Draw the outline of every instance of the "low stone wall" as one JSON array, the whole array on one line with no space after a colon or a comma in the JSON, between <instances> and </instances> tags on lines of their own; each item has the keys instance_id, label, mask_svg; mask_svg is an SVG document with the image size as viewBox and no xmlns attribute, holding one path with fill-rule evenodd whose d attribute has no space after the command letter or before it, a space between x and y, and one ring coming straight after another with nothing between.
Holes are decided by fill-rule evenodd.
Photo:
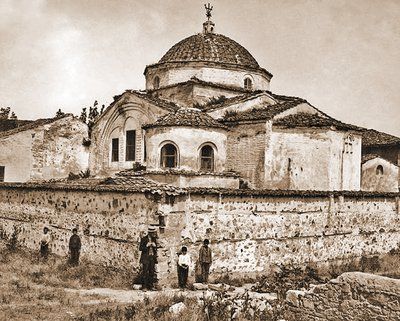
<instances>
[{"instance_id":1,"label":"low stone wall","mask_svg":"<svg viewBox=\"0 0 400 321\"><path fill-rule=\"evenodd\" d=\"M51 247L51 252L62 256L67 255L69 238L73 227L78 227L82 242L81 257L97 263L122 267L131 269L138 266L139 253L138 248L139 232L147 229L147 224L155 220L154 216L156 212L155 203L143 193L127 193L106 191L75 190L28 188L0 188L0 231L10 237L15 230L18 234L18 242L26 247L39 250L39 243L44 226L49 227L52 238Z\"/></svg>"},{"instance_id":2,"label":"low stone wall","mask_svg":"<svg viewBox=\"0 0 400 321\"><path fill-rule=\"evenodd\" d=\"M158 276L162 283L175 282L177 254L183 245L187 246L193 262L190 271L192 276L199 248L205 238L210 239L214 257L211 271L214 276L228 274L233 277L241 277L245 274L265 274L279 265L329 264L363 256L387 253L398 248L400 212L400 202L398 194L387 194L271 191L192 189L168 194L157 188L138 190L121 186L55 186L36 184L0 184L0 230L10 236L14 230L19 231L18 240L29 248L38 250L40 237L44 226L49 226L53 237L51 252L65 256L68 251L68 241L73 227L78 227L83 243L82 256L94 262L131 269L138 266L140 232L147 229L148 224L161 223L158 232L160 248L158 252Z\"/></svg>"},{"instance_id":3,"label":"low stone wall","mask_svg":"<svg viewBox=\"0 0 400 321\"><path fill-rule=\"evenodd\" d=\"M291 290L287 292L286 302L287 304L286 321L361 321L374 320L387 321L400 320L400 280L358 272L342 273L342 275L326 284L315 286L308 292Z\"/></svg>"}]
</instances>

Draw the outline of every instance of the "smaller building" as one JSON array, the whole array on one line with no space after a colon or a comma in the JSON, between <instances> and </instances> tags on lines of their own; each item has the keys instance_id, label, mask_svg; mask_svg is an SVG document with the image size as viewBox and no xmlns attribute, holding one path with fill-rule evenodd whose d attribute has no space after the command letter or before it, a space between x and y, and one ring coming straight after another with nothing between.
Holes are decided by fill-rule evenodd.
<instances>
[{"instance_id":1,"label":"smaller building","mask_svg":"<svg viewBox=\"0 0 400 321\"><path fill-rule=\"evenodd\" d=\"M39 119L35 121L27 121L24 123L19 122L14 128L0 132L0 181L9 182L25 182L35 180L47 180L67 177L71 173L79 173L86 170L88 166L88 159L89 155L88 148L84 146L84 141L88 136L88 126L70 113L62 117L45 119Z\"/></svg>"},{"instance_id":2,"label":"smaller building","mask_svg":"<svg viewBox=\"0 0 400 321\"><path fill-rule=\"evenodd\" d=\"M373 154L368 154L363 156L362 161L362 168L361 189L364 191L393 192L399 192L398 176L399 178L399 166L377 155Z\"/></svg>"}]
</instances>

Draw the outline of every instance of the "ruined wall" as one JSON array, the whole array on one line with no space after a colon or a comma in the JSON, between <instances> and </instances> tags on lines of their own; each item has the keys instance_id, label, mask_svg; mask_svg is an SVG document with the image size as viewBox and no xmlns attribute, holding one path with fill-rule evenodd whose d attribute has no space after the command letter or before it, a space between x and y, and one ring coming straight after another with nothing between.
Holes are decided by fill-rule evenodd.
<instances>
[{"instance_id":1,"label":"ruined wall","mask_svg":"<svg viewBox=\"0 0 400 321\"><path fill-rule=\"evenodd\" d=\"M208 128L185 127L159 127L146 129L147 166L148 169L160 169L160 155L162 146L171 141L177 147L178 153L178 168L186 170L199 171L200 167L200 150L203 145L207 143L214 147L214 172L221 172L225 170L226 154L226 130L215 128L206 129Z\"/></svg>"},{"instance_id":2,"label":"ruined wall","mask_svg":"<svg viewBox=\"0 0 400 321\"><path fill-rule=\"evenodd\" d=\"M177 198L172 205L165 204L160 206L160 212L164 214L166 219L165 233L163 237L171 249L170 253L169 271L174 271L176 260L176 253L182 245L187 245L194 261L197 259L198 250L204 238L210 239L214 257L214 261L211 269L214 275L226 273L233 277L239 277L246 273L267 273L277 265L300 264L313 264L325 266L337 261L356 258L365 255L388 252L397 248L400 232L398 228L400 217L400 200L393 197L377 197L373 198L360 196L349 197L309 196L294 195L285 197L259 196L200 195L191 193L188 198Z\"/></svg>"},{"instance_id":3,"label":"ruined wall","mask_svg":"<svg viewBox=\"0 0 400 321\"><path fill-rule=\"evenodd\" d=\"M25 182L29 180L44 180L62 178L67 177L70 172L77 173L84 171L88 168L88 161L89 157L88 148L82 145L84 139L87 138L87 125L72 116L67 116L45 125L42 125L32 129L19 132L9 136L2 137L0 140L0 166L5 166L5 182Z\"/></svg>"},{"instance_id":4,"label":"ruined wall","mask_svg":"<svg viewBox=\"0 0 400 321\"><path fill-rule=\"evenodd\" d=\"M336 279L330 281L329 283L315 286L309 291L288 291L286 296L287 308L285 319L288 321L363 321L372 320L389 321L400 320L400 280L375 275L356 272L342 274Z\"/></svg>"},{"instance_id":5,"label":"ruined wall","mask_svg":"<svg viewBox=\"0 0 400 321\"><path fill-rule=\"evenodd\" d=\"M98 263L130 269L138 266L138 241L140 231L147 230L147 225L155 220L155 203L143 193L120 193L101 191L74 190L25 188L8 188L0 187L0 230L4 232L9 236L17 229L19 242L26 247L39 251L39 242L44 226L48 226L53 239L51 243L51 252L63 256L67 255L69 238L73 227L78 227L82 242L82 257Z\"/></svg>"},{"instance_id":6,"label":"ruined wall","mask_svg":"<svg viewBox=\"0 0 400 321\"><path fill-rule=\"evenodd\" d=\"M384 159L380 158L374 158L362 164L362 174L361 189L367 191L376 191L391 192L395 192L399 191L399 167L391 163ZM383 172L376 171L378 166L382 166Z\"/></svg>"}]
</instances>

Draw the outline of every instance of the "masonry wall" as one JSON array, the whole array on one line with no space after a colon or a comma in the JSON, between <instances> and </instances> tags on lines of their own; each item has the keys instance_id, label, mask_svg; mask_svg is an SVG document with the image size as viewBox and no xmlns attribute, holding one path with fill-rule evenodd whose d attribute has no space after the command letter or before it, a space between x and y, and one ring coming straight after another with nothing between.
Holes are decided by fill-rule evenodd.
<instances>
[{"instance_id":1,"label":"masonry wall","mask_svg":"<svg viewBox=\"0 0 400 321\"><path fill-rule=\"evenodd\" d=\"M72 116L67 116L48 124L0 138L0 166L5 166L5 182L25 182L31 180L47 180L68 177L69 172L76 173L84 171L88 168L88 161L89 157L88 148L83 145L83 141L87 136L87 125Z\"/></svg>"},{"instance_id":2,"label":"masonry wall","mask_svg":"<svg viewBox=\"0 0 400 321\"><path fill-rule=\"evenodd\" d=\"M398 247L400 231L397 227L400 220L400 203L398 198L390 197L378 197L374 198L358 196L350 197L302 197L302 195L286 197L209 195L192 194L187 198L177 199L172 206L167 204L161 205L160 210L166 217L165 237L171 250L170 272L175 268L176 254L182 245L187 245L194 261L197 259L198 250L205 238L210 239L215 261L211 268L213 275L228 273L233 277L241 277L245 273L267 273L277 265L300 264L313 264L325 266L341 260L352 259L371 254L386 253Z\"/></svg>"},{"instance_id":3,"label":"masonry wall","mask_svg":"<svg viewBox=\"0 0 400 321\"><path fill-rule=\"evenodd\" d=\"M367 191L376 191L395 192L399 191L400 186L399 181L399 167L381 158L374 158L362 164L362 172L361 189ZM382 165L383 173L377 172L377 167Z\"/></svg>"},{"instance_id":4,"label":"masonry wall","mask_svg":"<svg viewBox=\"0 0 400 321\"><path fill-rule=\"evenodd\" d=\"M311 128L287 129L275 127L266 131L265 158L265 179L262 187L276 189L315 190L360 190L361 141L359 136L349 136L347 132ZM351 137L351 145L346 143L349 137Z\"/></svg>"},{"instance_id":5,"label":"masonry wall","mask_svg":"<svg viewBox=\"0 0 400 321\"><path fill-rule=\"evenodd\" d=\"M242 178L250 182L253 187L260 187L263 185L265 146L265 122L256 124L241 124L232 128L228 133L227 146L227 159L226 166L227 170L238 172Z\"/></svg>"},{"instance_id":6,"label":"masonry wall","mask_svg":"<svg viewBox=\"0 0 400 321\"><path fill-rule=\"evenodd\" d=\"M355 272L343 274L336 279L330 281L329 283L315 286L309 291L287 291L286 303L287 308L285 319L289 321L365 321L372 320L389 321L400 320L400 280L374 275Z\"/></svg>"},{"instance_id":7,"label":"masonry wall","mask_svg":"<svg viewBox=\"0 0 400 321\"><path fill-rule=\"evenodd\" d=\"M138 267L139 254L138 249L140 232L146 230L148 225L163 222L158 230L159 243L157 272L161 282L170 284L176 281L176 267L177 253L183 244L187 246L192 257L193 264L190 269L192 278L198 250L205 238L210 239L214 257L211 269L214 277L228 272L232 277L240 277L245 274L266 273L278 265L299 264L330 264L342 260L358 258L364 255L385 253L398 248L400 215L400 194L373 197L368 194L341 195L331 196L327 193L312 194L278 193L269 195L237 191L238 195L218 194L201 194L201 191L175 196L163 196L159 194L130 192L116 186L80 189L76 187L43 187L36 185L11 187L6 184L0 184L0 229L10 236L16 227L20 232L18 239L27 247L38 250L40 237L44 226L49 226L53 237L51 249L55 254L66 255L71 228L78 226L83 244L82 257L98 263L117 266L129 269Z\"/></svg>"},{"instance_id":8,"label":"masonry wall","mask_svg":"<svg viewBox=\"0 0 400 321\"><path fill-rule=\"evenodd\" d=\"M20 188L12 189L0 187L0 230L10 237L15 229L19 231L18 240L25 246L31 249L39 251L39 242L44 226L49 227L52 237L51 252L63 256L68 254L68 243L72 228L78 227L82 242L81 259L87 259L97 263L122 267L128 269L138 267L139 254L138 249L139 233L147 229L147 225L155 220L155 203L146 194L63 190Z\"/></svg>"}]
</instances>

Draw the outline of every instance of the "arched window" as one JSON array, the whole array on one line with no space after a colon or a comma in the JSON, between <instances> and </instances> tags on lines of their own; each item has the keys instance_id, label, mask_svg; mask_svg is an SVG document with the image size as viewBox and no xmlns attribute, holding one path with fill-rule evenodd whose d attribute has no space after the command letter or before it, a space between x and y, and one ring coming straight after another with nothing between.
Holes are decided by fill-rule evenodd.
<instances>
[{"instance_id":1,"label":"arched window","mask_svg":"<svg viewBox=\"0 0 400 321\"><path fill-rule=\"evenodd\" d=\"M165 144L161 149L161 155L160 164L162 168L173 168L177 167L177 161L178 155L176 147L172 144Z\"/></svg>"},{"instance_id":2,"label":"arched window","mask_svg":"<svg viewBox=\"0 0 400 321\"><path fill-rule=\"evenodd\" d=\"M383 175L383 166L382 165L378 165L376 169L376 175Z\"/></svg>"},{"instance_id":3,"label":"arched window","mask_svg":"<svg viewBox=\"0 0 400 321\"><path fill-rule=\"evenodd\" d=\"M200 170L205 171L214 171L214 151L211 145L206 145L202 147L200 151Z\"/></svg>"},{"instance_id":4,"label":"arched window","mask_svg":"<svg viewBox=\"0 0 400 321\"><path fill-rule=\"evenodd\" d=\"M247 77L244 80L244 89L248 90L252 90L252 82L251 78Z\"/></svg>"},{"instance_id":5,"label":"arched window","mask_svg":"<svg viewBox=\"0 0 400 321\"><path fill-rule=\"evenodd\" d=\"M157 75L155 78L154 76L153 83L153 89L158 89L160 85L160 79Z\"/></svg>"}]
</instances>

